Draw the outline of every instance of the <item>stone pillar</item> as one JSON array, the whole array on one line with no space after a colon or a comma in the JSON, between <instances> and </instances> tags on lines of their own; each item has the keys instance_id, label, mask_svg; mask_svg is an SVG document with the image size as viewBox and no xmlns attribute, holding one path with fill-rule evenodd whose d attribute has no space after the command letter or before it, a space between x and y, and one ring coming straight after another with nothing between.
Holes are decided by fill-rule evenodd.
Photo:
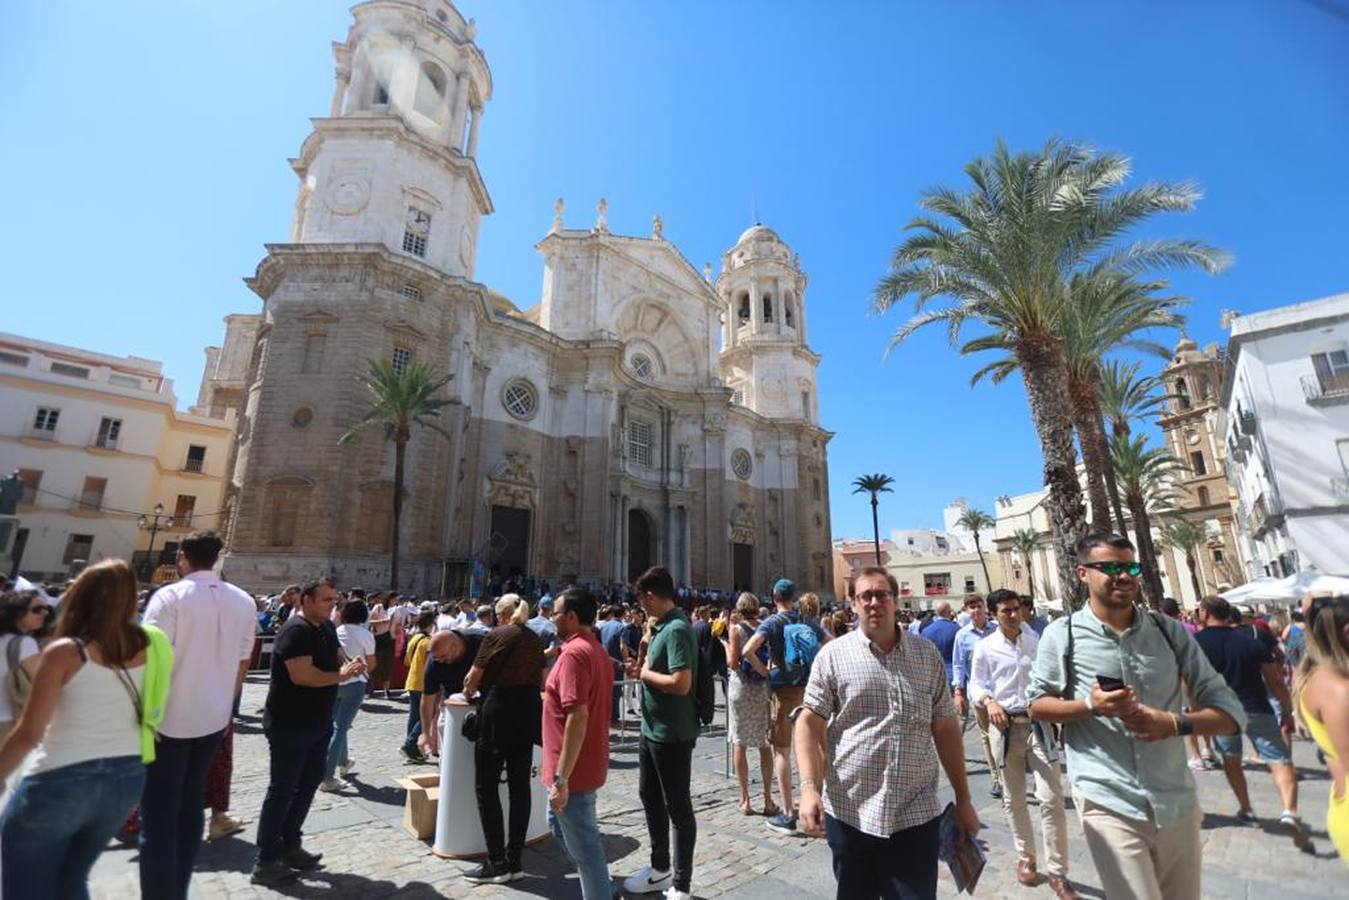
<instances>
[{"instance_id":1,"label":"stone pillar","mask_svg":"<svg viewBox=\"0 0 1349 900\"><path fill-rule=\"evenodd\" d=\"M453 113L451 117L449 144L457 151L462 152L464 144L464 131L468 105L469 78L466 72L459 72L456 76Z\"/></svg>"},{"instance_id":2,"label":"stone pillar","mask_svg":"<svg viewBox=\"0 0 1349 900\"><path fill-rule=\"evenodd\" d=\"M467 153L467 157L476 157L476 152L480 121L484 107L480 104L473 107L468 140Z\"/></svg>"},{"instance_id":3,"label":"stone pillar","mask_svg":"<svg viewBox=\"0 0 1349 900\"><path fill-rule=\"evenodd\" d=\"M761 333L763 325L761 299L757 280L751 279L749 287L750 305L750 313L751 335L757 335Z\"/></svg>"},{"instance_id":4,"label":"stone pillar","mask_svg":"<svg viewBox=\"0 0 1349 900\"><path fill-rule=\"evenodd\" d=\"M330 110L330 117L337 117L342 114L345 97L350 84L351 72L348 70L338 69L335 76L336 80Z\"/></svg>"}]
</instances>

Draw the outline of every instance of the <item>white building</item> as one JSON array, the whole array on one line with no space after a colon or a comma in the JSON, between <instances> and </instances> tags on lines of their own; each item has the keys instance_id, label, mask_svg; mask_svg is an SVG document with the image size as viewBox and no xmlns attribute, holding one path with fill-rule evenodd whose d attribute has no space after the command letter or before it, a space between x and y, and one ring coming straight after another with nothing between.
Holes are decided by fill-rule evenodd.
<instances>
[{"instance_id":1,"label":"white building","mask_svg":"<svg viewBox=\"0 0 1349 900\"><path fill-rule=\"evenodd\" d=\"M1336 574L1349 574L1349 293L1229 319L1228 372L1222 392L1222 429L1228 446L1227 476L1238 497L1238 524L1245 540L1251 575L1283 575L1309 567Z\"/></svg>"},{"instance_id":2,"label":"white building","mask_svg":"<svg viewBox=\"0 0 1349 900\"><path fill-rule=\"evenodd\" d=\"M164 507L161 525L173 516L174 526L157 531L155 548L171 558L176 543L189 529L218 527L225 463L234 428L234 417L214 418L177 411L171 381L163 376L161 363L135 357L118 357L0 333L0 472L18 472L26 487L18 508L19 527L13 556L16 572L34 579L62 579L77 565L106 558L127 558L149 549L151 533L138 525L142 514L152 521L157 503Z\"/></svg>"}]
</instances>

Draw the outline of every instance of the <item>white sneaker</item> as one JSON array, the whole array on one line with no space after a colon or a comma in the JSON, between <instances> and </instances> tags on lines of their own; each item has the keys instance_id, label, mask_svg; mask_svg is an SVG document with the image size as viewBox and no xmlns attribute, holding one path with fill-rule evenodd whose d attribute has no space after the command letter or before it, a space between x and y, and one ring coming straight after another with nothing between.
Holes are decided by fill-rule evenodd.
<instances>
[{"instance_id":1,"label":"white sneaker","mask_svg":"<svg viewBox=\"0 0 1349 900\"><path fill-rule=\"evenodd\" d=\"M669 887L664 894L665 900L692 900L692 895L688 892L680 891L673 887Z\"/></svg>"},{"instance_id":2,"label":"white sneaker","mask_svg":"<svg viewBox=\"0 0 1349 900\"><path fill-rule=\"evenodd\" d=\"M625 879L623 885L625 892L632 894L642 894L663 891L670 887L672 880L672 873L668 871L661 872L653 869L648 865L637 873Z\"/></svg>"},{"instance_id":3,"label":"white sneaker","mask_svg":"<svg viewBox=\"0 0 1349 900\"><path fill-rule=\"evenodd\" d=\"M335 778L330 778L322 781L319 786L319 790L331 793L339 793L344 786L343 782Z\"/></svg>"},{"instance_id":4,"label":"white sneaker","mask_svg":"<svg viewBox=\"0 0 1349 900\"><path fill-rule=\"evenodd\" d=\"M342 765L337 766L337 772L344 777L348 775L354 768L354 759Z\"/></svg>"}]
</instances>

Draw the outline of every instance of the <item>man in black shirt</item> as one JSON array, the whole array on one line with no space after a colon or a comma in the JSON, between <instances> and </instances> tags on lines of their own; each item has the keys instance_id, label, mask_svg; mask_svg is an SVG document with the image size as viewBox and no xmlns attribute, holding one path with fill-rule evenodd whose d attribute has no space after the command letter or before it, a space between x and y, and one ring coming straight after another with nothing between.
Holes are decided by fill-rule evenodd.
<instances>
[{"instance_id":1,"label":"man in black shirt","mask_svg":"<svg viewBox=\"0 0 1349 900\"><path fill-rule=\"evenodd\" d=\"M294 870L311 870L318 867L321 854L308 854L301 846L302 827L321 779L332 727L333 706L339 681L361 674L365 668L364 658L342 663L337 635L330 617L337 594L332 584L325 580L306 583L301 589L295 613L285 622L276 638L271 659L270 684L262 722L270 749L270 779L258 823L258 855L251 879L256 885L275 886L295 878Z\"/></svg>"},{"instance_id":2,"label":"man in black shirt","mask_svg":"<svg viewBox=\"0 0 1349 900\"><path fill-rule=\"evenodd\" d=\"M1247 717L1246 733L1262 760L1268 764L1284 806L1280 821L1301 851L1310 852L1312 844L1298 815L1297 778L1289 749L1293 724L1291 696L1282 674L1282 666L1268 647L1251 634L1249 628L1232 627L1231 605L1222 598L1214 596L1202 599L1198 614L1201 630L1195 634L1195 639L1214 667L1224 678L1240 700ZM1252 809L1242 764L1242 735L1214 736L1214 746L1221 756L1224 772L1239 803L1238 822L1258 827L1259 822ZM1280 713L1277 721L1270 706L1270 694L1278 701Z\"/></svg>"},{"instance_id":3,"label":"man in black shirt","mask_svg":"<svg viewBox=\"0 0 1349 900\"><path fill-rule=\"evenodd\" d=\"M464 680L475 660L484 635L478 633L448 630L436 632L432 638L427 660L421 704L422 731L417 743L422 754L439 753L439 740L438 719L443 699L463 691Z\"/></svg>"}]
</instances>

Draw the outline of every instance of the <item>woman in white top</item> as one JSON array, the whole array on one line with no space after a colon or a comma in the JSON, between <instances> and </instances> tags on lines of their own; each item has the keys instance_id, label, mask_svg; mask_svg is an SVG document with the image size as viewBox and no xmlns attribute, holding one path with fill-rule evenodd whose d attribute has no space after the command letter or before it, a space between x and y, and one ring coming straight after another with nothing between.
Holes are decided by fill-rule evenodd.
<instances>
[{"instance_id":1,"label":"woman in white top","mask_svg":"<svg viewBox=\"0 0 1349 900\"><path fill-rule=\"evenodd\" d=\"M366 692L367 674L363 672L339 682L333 714L334 724L332 736L330 740L321 789L328 792L338 792L344 783L335 776L339 770L345 776L354 765L349 752L348 734ZM364 658L367 668L374 665L376 648L375 637L365 625L370 613L364 600L352 597L342 608L342 623L336 630L344 662Z\"/></svg>"},{"instance_id":2,"label":"woman in white top","mask_svg":"<svg viewBox=\"0 0 1349 900\"><path fill-rule=\"evenodd\" d=\"M31 633L42 627L50 610L40 595L33 591L11 591L0 595L0 672L3 678L3 686L0 690L0 741L7 737L16 718L11 686L17 684L30 685L37 668L39 648Z\"/></svg>"},{"instance_id":3,"label":"woman in white top","mask_svg":"<svg viewBox=\"0 0 1349 900\"><path fill-rule=\"evenodd\" d=\"M136 578L130 566L122 560L105 560L84 570L64 595L54 639L41 653L30 698L8 738L0 746L0 779L8 776L41 741L31 771L22 779L0 821L0 853L3 857L3 896L8 900L39 898L88 898L88 872L140 796L146 772L141 756L140 704L144 682L147 643L144 632L136 625Z\"/></svg>"}]
</instances>

